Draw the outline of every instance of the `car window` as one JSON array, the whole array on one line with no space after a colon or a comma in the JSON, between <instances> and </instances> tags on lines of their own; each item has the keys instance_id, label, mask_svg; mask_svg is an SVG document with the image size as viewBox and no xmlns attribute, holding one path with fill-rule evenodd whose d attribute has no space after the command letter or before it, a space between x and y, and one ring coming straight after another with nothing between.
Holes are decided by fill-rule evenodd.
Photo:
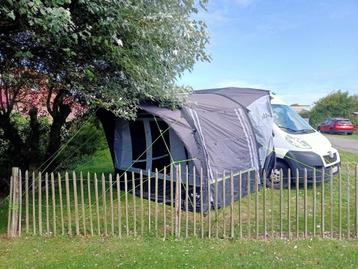
<instances>
[{"instance_id":1,"label":"car window","mask_svg":"<svg viewBox=\"0 0 358 269\"><path fill-rule=\"evenodd\" d=\"M351 124L351 121L349 120L338 120L337 123L342 124Z\"/></svg>"}]
</instances>

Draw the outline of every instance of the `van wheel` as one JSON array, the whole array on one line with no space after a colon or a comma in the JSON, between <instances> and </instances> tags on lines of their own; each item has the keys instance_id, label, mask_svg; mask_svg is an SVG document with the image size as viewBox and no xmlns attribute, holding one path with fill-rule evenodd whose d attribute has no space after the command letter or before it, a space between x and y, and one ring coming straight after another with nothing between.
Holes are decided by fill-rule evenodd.
<instances>
[{"instance_id":1,"label":"van wheel","mask_svg":"<svg viewBox=\"0 0 358 269\"><path fill-rule=\"evenodd\" d=\"M271 175L267 180L267 187L272 187L276 189L280 189L280 185L281 171L281 169L283 174L282 176L283 182L282 186L284 187L282 188L288 188L288 173L289 167L286 163L286 162L280 160L276 160L276 165L271 174Z\"/></svg>"}]
</instances>

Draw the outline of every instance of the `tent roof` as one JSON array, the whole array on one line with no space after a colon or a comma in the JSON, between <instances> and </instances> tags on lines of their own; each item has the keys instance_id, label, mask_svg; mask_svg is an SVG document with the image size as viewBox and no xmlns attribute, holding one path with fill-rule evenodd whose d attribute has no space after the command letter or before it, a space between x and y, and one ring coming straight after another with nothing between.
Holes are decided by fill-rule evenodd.
<instances>
[{"instance_id":1,"label":"tent roof","mask_svg":"<svg viewBox=\"0 0 358 269\"><path fill-rule=\"evenodd\" d=\"M205 89L196 91L188 99L198 99L194 96L196 96L201 99L200 95L205 94L210 95L214 102L218 103L217 99L219 95L234 102L239 103L243 106L247 108L253 102L261 97L269 94L269 91L265 90L249 88L229 87L226 88Z\"/></svg>"}]
</instances>

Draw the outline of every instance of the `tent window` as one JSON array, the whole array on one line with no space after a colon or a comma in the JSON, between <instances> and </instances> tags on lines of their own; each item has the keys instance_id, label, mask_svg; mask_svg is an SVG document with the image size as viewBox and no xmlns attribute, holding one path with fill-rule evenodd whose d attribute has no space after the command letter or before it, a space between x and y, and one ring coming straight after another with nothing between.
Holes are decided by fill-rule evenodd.
<instances>
[{"instance_id":1,"label":"tent window","mask_svg":"<svg viewBox=\"0 0 358 269\"><path fill-rule=\"evenodd\" d=\"M130 121L129 124L131 138L132 144L132 158L134 163L133 166L135 168L142 169L146 169L146 146L147 148L146 142L143 121Z\"/></svg>"},{"instance_id":2,"label":"tent window","mask_svg":"<svg viewBox=\"0 0 358 269\"><path fill-rule=\"evenodd\" d=\"M169 148L170 150L170 142L169 135L168 126L165 122L158 120L157 121L157 122L153 120L154 121L150 121L150 126L152 139L153 141L158 138L159 138L155 143L153 146L152 151L152 171L155 171L156 167L159 170L163 169L165 165L166 166L170 164L170 156L168 150ZM162 132L166 131L167 132L163 133L163 137L161 136L160 132L159 127L160 128ZM164 136L164 141L163 139Z\"/></svg>"}]
</instances>

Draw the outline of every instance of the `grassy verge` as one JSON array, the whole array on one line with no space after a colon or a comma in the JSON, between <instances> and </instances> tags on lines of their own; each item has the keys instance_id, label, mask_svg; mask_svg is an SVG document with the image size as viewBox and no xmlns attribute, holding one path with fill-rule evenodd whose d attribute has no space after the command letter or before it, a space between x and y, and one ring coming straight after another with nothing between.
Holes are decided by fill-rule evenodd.
<instances>
[{"instance_id":1,"label":"grassy verge","mask_svg":"<svg viewBox=\"0 0 358 269\"><path fill-rule=\"evenodd\" d=\"M326 136L329 136L327 137L332 136L345 139L354 139L358 140L358 132L355 132L351 135L346 135L334 134L330 134Z\"/></svg>"},{"instance_id":2,"label":"grassy verge","mask_svg":"<svg viewBox=\"0 0 358 269\"><path fill-rule=\"evenodd\" d=\"M168 240L164 241L156 239L125 239L119 240L115 238L104 239L98 238L68 238L42 239L30 237L10 241L4 240L0 241L0 267L5 268L303 268L355 268L358 263L358 245L357 241L313 240L289 241L246 241L200 240L196 239L186 240Z\"/></svg>"},{"instance_id":3,"label":"grassy verge","mask_svg":"<svg viewBox=\"0 0 358 269\"><path fill-rule=\"evenodd\" d=\"M347 163L357 163L358 161L358 152L357 154L349 152L344 151L340 151L341 162L345 163L349 162Z\"/></svg>"}]
</instances>

